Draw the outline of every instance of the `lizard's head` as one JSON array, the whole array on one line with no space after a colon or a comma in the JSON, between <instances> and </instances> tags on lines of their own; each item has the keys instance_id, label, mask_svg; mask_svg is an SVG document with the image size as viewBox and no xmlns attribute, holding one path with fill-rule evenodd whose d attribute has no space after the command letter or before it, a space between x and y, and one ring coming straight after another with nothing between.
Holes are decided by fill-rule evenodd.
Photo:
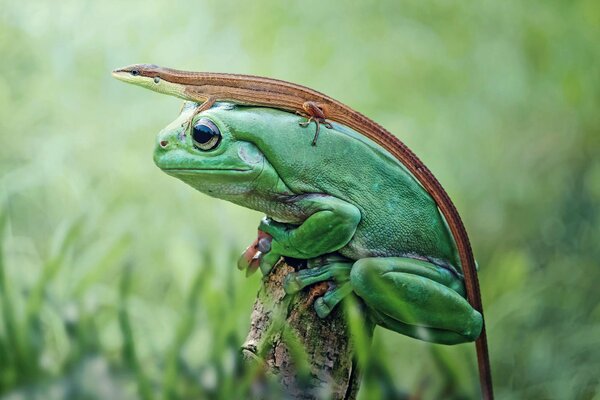
<instances>
[{"instance_id":1,"label":"lizard's head","mask_svg":"<svg viewBox=\"0 0 600 400\"><path fill-rule=\"evenodd\" d=\"M167 79L168 73L167 69L151 64L135 64L126 67L115 69L112 73L113 77L124 82L136 85L161 93L175 96L186 99L184 92L185 86L176 82L172 82Z\"/></svg>"}]
</instances>

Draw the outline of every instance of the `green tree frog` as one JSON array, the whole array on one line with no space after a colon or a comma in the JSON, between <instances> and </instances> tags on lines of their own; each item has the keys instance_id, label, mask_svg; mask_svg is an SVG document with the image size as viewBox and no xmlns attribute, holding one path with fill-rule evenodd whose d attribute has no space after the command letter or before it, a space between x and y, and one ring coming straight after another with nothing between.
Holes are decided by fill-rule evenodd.
<instances>
[{"instance_id":1,"label":"green tree frog","mask_svg":"<svg viewBox=\"0 0 600 400\"><path fill-rule=\"evenodd\" d=\"M318 282L331 281L330 289L313 303L317 314L324 319L343 298L353 292L364 301L369 316L376 324L408 336L436 343L455 344L475 340L482 330L482 317L466 300L461 266L454 241L447 225L432 198L398 160L381 147L348 127L335 123L320 136L318 146L311 146L313 132L298 125L304 118L281 110L220 103L196 115L197 103L186 102L178 118L158 134L153 160L159 168L205 194L265 213L266 217L261 222L254 252L250 247L240 259L239 266L267 274L282 256L307 260L307 267L287 276L284 285L285 291L291 294Z\"/></svg>"}]
</instances>

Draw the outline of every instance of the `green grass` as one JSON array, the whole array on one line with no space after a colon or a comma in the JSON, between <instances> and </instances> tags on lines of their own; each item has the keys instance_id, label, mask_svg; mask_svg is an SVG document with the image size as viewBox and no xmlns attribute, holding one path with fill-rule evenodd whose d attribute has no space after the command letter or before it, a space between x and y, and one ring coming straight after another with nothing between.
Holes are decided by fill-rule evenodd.
<instances>
[{"instance_id":1,"label":"green grass","mask_svg":"<svg viewBox=\"0 0 600 400\"><path fill-rule=\"evenodd\" d=\"M405 141L427 164L448 190L465 220L479 264L497 397L501 399L542 398L598 399L600 388L600 293L596 287L599 280L600 128L600 49L600 8L596 1L472 2L402 1L362 2L236 2L209 1L176 5L172 2L62 1L0 2L0 399L44 398L95 399L237 398L252 387L255 371L244 371L235 357L248 329L250 310L260 283L258 275L247 279L235 269L235 258L254 238L261 215L202 195L159 171L151 161L155 134L177 116L179 101L115 82L108 72L118 66L143 61L181 68L265 75L301 83L332 95L378 121ZM377 328L372 349L360 360L366 367L362 399L420 393L425 398L475 398L478 388L473 346L432 346Z\"/></svg>"}]
</instances>

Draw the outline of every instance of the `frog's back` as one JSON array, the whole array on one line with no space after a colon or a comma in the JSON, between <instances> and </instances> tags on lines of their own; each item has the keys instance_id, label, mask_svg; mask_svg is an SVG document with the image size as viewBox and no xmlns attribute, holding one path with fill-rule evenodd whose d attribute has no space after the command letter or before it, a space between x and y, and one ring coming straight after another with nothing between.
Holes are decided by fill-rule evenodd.
<instances>
[{"instance_id":1,"label":"frog's back","mask_svg":"<svg viewBox=\"0 0 600 400\"><path fill-rule=\"evenodd\" d=\"M306 128L298 127L298 118L288 113L270 109L246 108L244 113L235 113L236 117L247 119L242 125L250 123L257 125L251 130L265 135L254 140L288 187L296 194L325 193L347 201L360 209L362 217L354 237L340 252L349 258L404 256L408 255L433 257L447 262L460 269L455 243L444 220L432 198L399 161L380 146L350 128L334 123L334 129L327 129L322 126L317 145L311 146L315 125Z\"/></svg>"}]
</instances>

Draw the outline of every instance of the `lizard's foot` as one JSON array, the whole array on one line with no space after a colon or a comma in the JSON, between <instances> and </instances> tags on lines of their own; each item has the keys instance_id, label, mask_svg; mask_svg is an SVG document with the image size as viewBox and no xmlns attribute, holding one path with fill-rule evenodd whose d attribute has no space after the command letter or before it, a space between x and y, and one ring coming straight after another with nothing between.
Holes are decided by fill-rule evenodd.
<instances>
[{"instance_id":1,"label":"lizard's foot","mask_svg":"<svg viewBox=\"0 0 600 400\"><path fill-rule=\"evenodd\" d=\"M311 145L315 147L319 136L320 128L321 123L329 129L333 128L331 124L327 120L323 119L316 118L312 116L303 116L307 118L307 121L298 123L302 127L307 127L310 123L314 121L316 125L316 130Z\"/></svg>"},{"instance_id":2,"label":"lizard's foot","mask_svg":"<svg viewBox=\"0 0 600 400\"><path fill-rule=\"evenodd\" d=\"M320 125L323 124L326 128L331 129L333 128L330 122L327 121L325 113L323 109L320 105L312 101L308 101L303 104L303 108L306 114L297 111L296 114L301 116L307 118L307 121L298 124L303 127L307 127L310 123L314 121L316 125L316 129L314 137L312 142L312 146L315 146L318 139L319 134L320 130Z\"/></svg>"},{"instance_id":3,"label":"lizard's foot","mask_svg":"<svg viewBox=\"0 0 600 400\"><path fill-rule=\"evenodd\" d=\"M296 111L296 115L301 116L299 117L307 118L307 120L299 123L299 126L304 127L306 127L313 121L314 117L306 115L306 114Z\"/></svg>"},{"instance_id":4,"label":"lizard's foot","mask_svg":"<svg viewBox=\"0 0 600 400\"><path fill-rule=\"evenodd\" d=\"M190 127L195 117L200 113L206 110L211 108L215 103L217 98L209 97L201 104L197 107L191 116L187 121L182 124L183 129L184 127L184 132L188 130ZM183 107L182 105L182 111L186 104L187 103L184 103Z\"/></svg>"}]
</instances>

